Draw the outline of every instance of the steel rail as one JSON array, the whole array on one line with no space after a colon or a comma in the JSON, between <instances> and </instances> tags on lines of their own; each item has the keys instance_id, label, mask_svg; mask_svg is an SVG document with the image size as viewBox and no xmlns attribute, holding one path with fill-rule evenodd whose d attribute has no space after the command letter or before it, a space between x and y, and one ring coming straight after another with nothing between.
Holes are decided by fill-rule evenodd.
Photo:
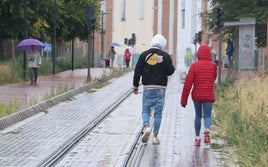
<instances>
[{"instance_id":1,"label":"steel rail","mask_svg":"<svg viewBox=\"0 0 268 167\"><path fill-rule=\"evenodd\" d=\"M140 130L139 136L138 134L136 138L136 139L131 148L129 156L126 159L124 163L123 167L139 167L146 147L147 143L142 143L142 136L144 132L142 131L144 130L143 125ZM150 116L150 124L151 130L153 127L153 123L154 119L153 116ZM153 109L151 112L151 115L153 115Z\"/></svg>"},{"instance_id":2,"label":"steel rail","mask_svg":"<svg viewBox=\"0 0 268 167\"><path fill-rule=\"evenodd\" d=\"M86 125L83 129L76 134L68 141L62 145L56 150L52 153L37 166L42 167L44 167L51 166L57 162L60 159L75 145L90 131L95 127L104 119L119 105L132 93L132 88L125 92L117 99L115 103L113 103L104 109L103 110L102 114L101 114L94 120L93 120Z\"/></svg>"}]
</instances>

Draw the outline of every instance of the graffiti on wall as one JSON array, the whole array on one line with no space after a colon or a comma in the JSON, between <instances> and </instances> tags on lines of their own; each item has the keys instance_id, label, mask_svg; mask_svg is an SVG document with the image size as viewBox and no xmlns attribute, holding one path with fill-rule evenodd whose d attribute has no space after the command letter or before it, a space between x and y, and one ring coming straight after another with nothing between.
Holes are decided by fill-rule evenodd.
<instances>
[{"instance_id":1,"label":"graffiti on wall","mask_svg":"<svg viewBox=\"0 0 268 167\"><path fill-rule=\"evenodd\" d=\"M187 68L192 64L193 59L193 55L191 49L192 48L186 48L185 54L185 58L184 61L185 59L185 64Z\"/></svg>"},{"instance_id":2,"label":"graffiti on wall","mask_svg":"<svg viewBox=\"0 0 268 167\"><path fill-rule=\"evenodd\" d=\"M242 43L242 56L243 58L241 60L241 66L244 67L249 66L251 61L250 55L251 45L250 41L252 37L251 36L250 34L246 34L243 36Z\"/></svg>"},{"instance_id":3,"label":"graffiti on wall","mask_svg":"<svg viewBox=\"0 0 268 167\"><path fill-rule=\"evenodd\" d=\"M251 26L246 26L242 28L241 29L240 48L239 61L239 65L240 69L249 69L254 68L254 33L252 32L253 30L249 27Z\"/></svg>"}]
</instances>

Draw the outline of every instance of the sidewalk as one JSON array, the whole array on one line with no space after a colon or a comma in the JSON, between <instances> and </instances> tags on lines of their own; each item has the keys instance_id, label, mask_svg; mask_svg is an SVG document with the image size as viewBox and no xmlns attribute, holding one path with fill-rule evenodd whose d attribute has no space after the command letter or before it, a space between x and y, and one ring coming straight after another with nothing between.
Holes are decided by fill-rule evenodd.
<instances>
[{"instance_id":1,"label":"sidewalk","mask_svg":"<svg viewBox=\"0 0 268 167\"><path fill-rule=\"evenodd\" d=\"M59 148L90 122L94 120L97 112L103 114L104 105L114 104L114 100L127 90L131 89L131 81L133 73L128 74L112 80L110 84L92 93L88 93L82 94L69 101L65 101L48 109L47 114L42 112L38 115L16 125L0 131L0 164L3 166L36 166L55 151L55 148ZM200 147L195 147L193 142L194 138L194 129L193 125L194 117L194 108L190 98L188 104L185 109L179 105L179 101L183 84L181 79L181 75L177 70L174 75L170 78L166 93L166 101L163 112L162 124L159 135L161 145L153 145L151 141L152 133L145 148L144 153L139 166L160 167L174 166L185 167L236 166L232 161L235 159L225 154L224 149L210 148L204 147L203 142ZM141 125L141 110L142 90L141 88L138 96L131 93L131 98L126 100L125 104L118 108L118 114L110 115L108 119L102 122L102 125L86 136L71 154L65 158L59 166L101 166L105 167L116 166L121 166L125 156L130 152L130 146L136 138L137 132ZM219 142L213 135L212 140L212 144L216 146ZM95 112L88 112L94 110Z\"/></svg>"},{"instance_id":2,"label":"sidewalk","mask_svg":"<svg viewBox=\"0 0 268 167\"><path fill-rule=\"evenodd\" d=\"M40 76L37 81L37 84L32 85L28 82L24 82L1 86L0 87L0 99L1 103L8 104L12 104L11 106L19 105L19 110L15 113L2 118L0 118L0 129L3 129L18 122L23 120L36 114L42 111L45 112L46 109L60 102L67 100L76 95L87 90L91 83L102 77L104 75L109 75L112 71L111 69L103 68L91 68L90 71L91 80L88 84L87 79L88 73L88 69L79 69L72 71L65 71L54 75L44 76ZM53 99L48 100L45 96L51 97L53 94ZM62 94L59 96L57 95Z\"/></svg>"},{"instance_id":3,"label":"sidewalk","mask_svg":"<svg viewBox=\"0 0 268 167\"><path fill-rule=\"evenodd\" d=\"M233 159L226 154L222 151L209 146L205 146L203 142L203 137L202 133L204 129L204 124L202 119L201 132L202 142L200 147L194 146L195 133L194 130L194 123L195 113L194 108L191 97L189 95L188 104L185 108L181 107L180 103L180 99L183 87L183 76L181 72L176 71L172 76L169 81L168 87L166 93L166 100L165 105L163 111L163 115L162 122L159 134L159 138L162 143L156 147L151 144L152 136L149 140L144 153L140 166L156 166L191 167L207 167L226 166L233 167L237 166L233 163ZM212 137L211 145L221 145L223 141L215 139L213 133ZM214 132L212 129L212 133Z\"/></svg>"},{"instance_id":4,"label":"sidewalk","mask_svg":"<svg viewBox=\"0 0 268 167\"><path fill-rule=\"evenodd\" d=\"M82 93L75 96L69 100L65 100L58 104L48 108L46 113L41 112L31 117L0 131L0 166L19 167L17 166L26 167L32 167L41 166L42 162L50 156L55 153L56 150L61 149L83 130L91 124L95 122L97 118L113 105L117 103L118 99L123 97L121 96L131 90L132 86L130 81L133 76L132 71L123 76L111 79L109 84L102 88L89 93L87 92ZM78 157L79 164L73 166L91 166L89 165L83 165L80 161L80 159L88 160L88 156ZM94 148L90 149L92 153L97 154L101 145L98 146L94 145ZM117 128L120 125L117 120ZM117 138L117 142L122 143ZM119 135L123 137L126 135ZM94 159L96 159L95 155Z\"/></svg>"},{"instance_id":5,"label":"sidewalk","mask_svg":"<svg viewBox=\"0 0 268 167\"><path fill-rule=\"evenodd\" d=\"M50 95L52 91L56 91L60 89L73 89L81 87L87 83L88 69L76 69L78 70L70 71L72 70L62 72L54 75L44 76L40 76L37 81L37 85L31 85L28 81L24 82L6 85L0 86L0 90L1 94L0 97L0 101L6 104L10 103L15 105L16 103L20 106L20 110L24 109L34 104L40 103L45 100L45 95ZM100 78L101 78L103 74L107 74L111 72L111 69L103 68L90 68L91 81L95 81Z\"/></svg>"}]
</instances>

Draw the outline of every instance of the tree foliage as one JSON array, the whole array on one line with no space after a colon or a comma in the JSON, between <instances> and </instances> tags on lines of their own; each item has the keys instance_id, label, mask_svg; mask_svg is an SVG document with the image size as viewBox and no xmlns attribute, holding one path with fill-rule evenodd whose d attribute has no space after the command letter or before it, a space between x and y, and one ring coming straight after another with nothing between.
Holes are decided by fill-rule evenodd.
<instances>
[{"instance_id":1,"label":"tree foliage","mask_svg":"<svg viewBox=\"0 0 268 167\"><path fill-rule=\"evenodd\" d=\"M224 9L225 21L238 21L242 18L255 18L256 20L256 30L257 44L260 46L264 46L266 43L266 22L268 15L268 9L267 11L268 4L268 0L234 0L236 1L230 0L211 0L211 4L213 7L213 14L210 16L214 18L213 20L215 20L216 14L216 10L218 7L222 7Z\"/></svg>"},{"instance_id":2,"label":"tree foliage","mask_svg":"<svg viewBox=\"0 0 268 167\"><path fill-rule=\"evenodd\" d=\"M3 55L3 48L2 50L3 41L7 39L20 40L27 38L34 38L50 42L52 39L54 27L54 19L56 19L56 27L57 41L62 42L74 39L74 38L78 37L82 40L87 39L87 10L88 6L95 6L95 13L99 13L100 7L99 9L100 2L96 0L48 0L44 1L32 0L0 0L0 59Z\"/></svg>"}]
</instances>

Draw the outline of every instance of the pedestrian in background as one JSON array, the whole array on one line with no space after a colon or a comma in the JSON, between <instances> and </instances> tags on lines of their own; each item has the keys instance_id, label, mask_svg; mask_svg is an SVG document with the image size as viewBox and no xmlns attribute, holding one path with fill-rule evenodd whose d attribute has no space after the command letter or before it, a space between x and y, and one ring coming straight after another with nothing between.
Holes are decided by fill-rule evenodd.
<instances>
[{"instance_id":1,"label":"pedestrian in background","mask_svg":"<svg viewBox=\"0 0 268 167\"><path fill-rule=\"evenodd\" d=\"M114 46L111 46L110 51L108 53L108 58L110 59L110 63L109 61L110 64L110 67L113 67L114 60L116 53L115 48L114 50Z\"/></svg>"},{"instance_id":2,"label":"pedestrian in background","mask_svg":"<svg viewBox=\"0 0 268 167\"><path fill-rule=\"evenodd\" d=\"M30 84L36 84L37 82L38 74L38 70L41 64L41 58L40 51L36 49L34 45L31 45L31 50L27 51L27 55L28 65L30 72L30 80L31 80Z\"/></svg>"},{"instance_id":3,"label":"pedestrian in background","mask_svg":"<svg viewBox=\"0 0 268 167\"><path fill-rule=\"evenodd\" d=\"M212 105L215 101L214 88L214 83L217 76L217 67L215 63L211 59L211 51L209 45L201 45L198 50L197 55L198 60L191 65L187 75L185 79L183 90L181 97L181 104L184 108L187 104L188 97L191 90L192 99L194 104L195 112L195 118L194 122L195 132L196 137L195 138L195 145L200 147L201 141L200 133L201 125L201 119L203 113L205 130L204 131L204 143L209 146L210 142L210 135L211 121Z\"/></svg>"},{"instance_id":4,"label":"pedestrian in background","mask_svg":"<svg viewBox=\"0 0 268 167\"><path fill-rule=\"evenodd\" d=\"M226 55L228 56L228 60L230 64L231 67L233 63L232 57L233 55L233 42L229 39L228 38L226 50Z\"/></svg>"},{"instance_id":5,"label":"pedestrian in background","mask_svg":"<svg viewBox=\"0 0 268 167\"><path fill-rule=\"evenodd\" d=\"M124 53L124 61L126 65L127 69L129 66L130 61L131 57L131 54L129 50L130 49L126 49Z\"/></svg>"},{"instance_id":6,"label":"pedestrian in background","mask_svg":"<svg viewBox=\"0 0 268 167\"><path fill-rule=\"evenodd\" d=\"M133 93L138 95L138 90L140 78L142 77L143 90L142 109L142 116L144 128L144 132L142 138L142 143L147 143L150 135L151 130L149 122L151 110L153 108L154 119L154 123L153 136L152 144L160 144L158 137L160 127L162 118L162 112L165 100L165 91L167 84L168 80L168 76L172 75L175 69L172 63L172 60L169 54L164 51L163 50L166 45L166 39L162 35L158 34L152 38L151 43L151 48L145 51L141 54L137 63L134 71L133 84Z\"/></svg>"},{"instance_id":7,"label":"pedestrian in background","mask_svg":"<svg viewBox=\"0 0 268 167\"><path fill-rule=\"evenodd\" d=\"M110 66L110 59L107 57L109 56L103 58L103 59L105 63L105 68L109 68Z\"/></svg>"}]
</instances>

